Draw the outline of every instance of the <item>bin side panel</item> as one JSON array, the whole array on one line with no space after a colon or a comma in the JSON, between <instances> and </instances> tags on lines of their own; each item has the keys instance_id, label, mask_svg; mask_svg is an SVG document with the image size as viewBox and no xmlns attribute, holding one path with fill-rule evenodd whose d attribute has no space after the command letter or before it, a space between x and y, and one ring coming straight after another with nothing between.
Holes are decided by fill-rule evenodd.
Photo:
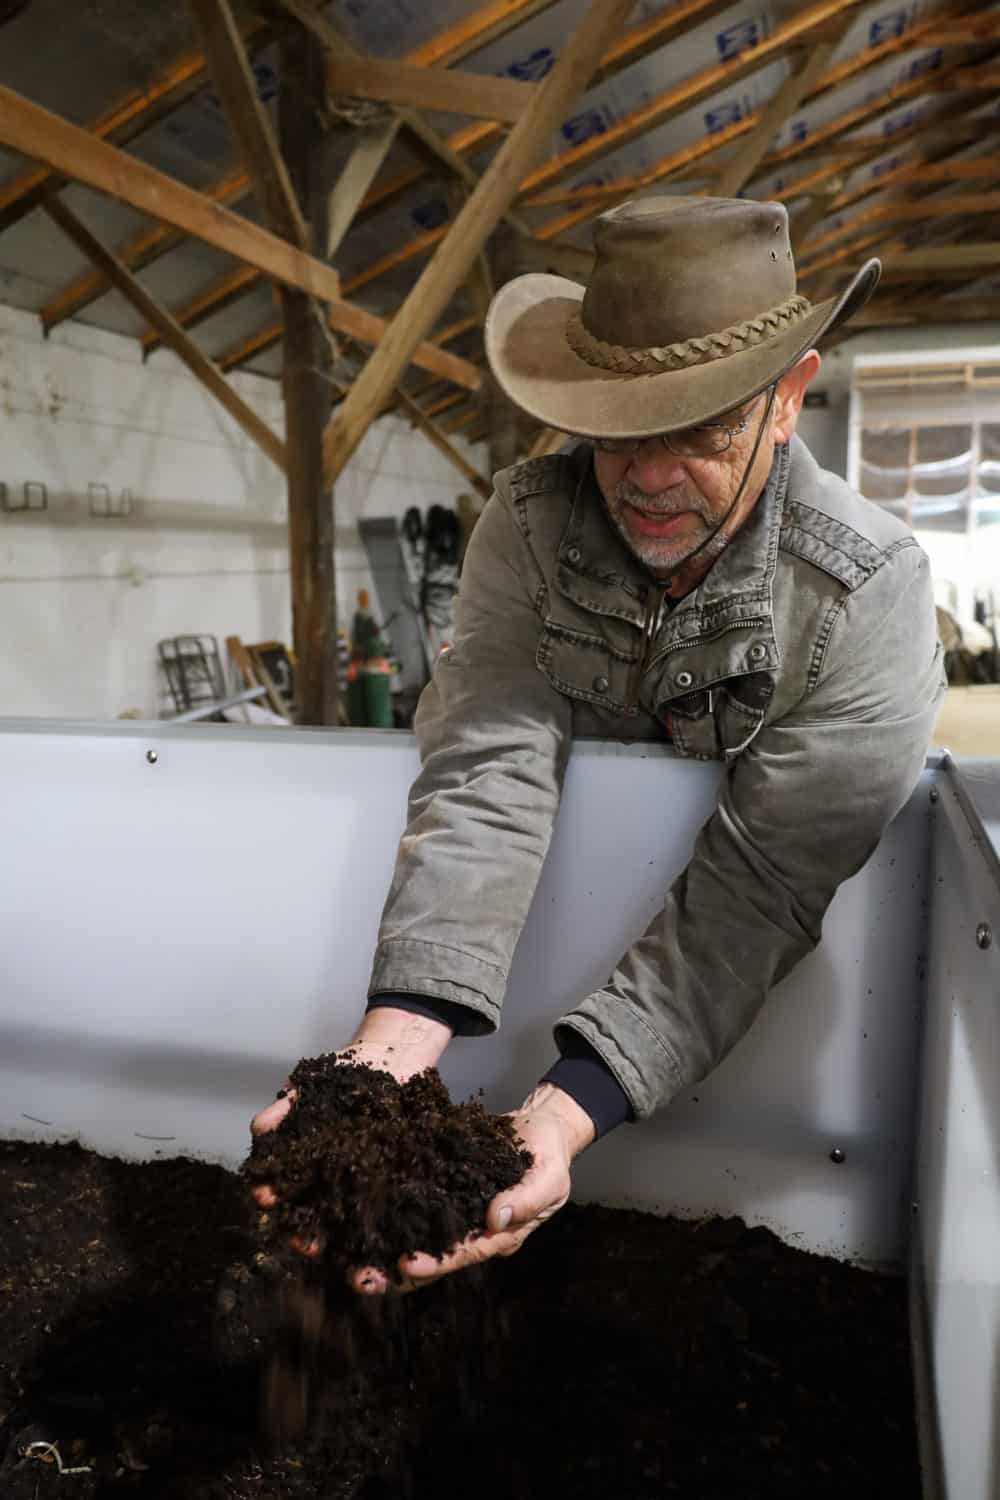
<instances>
[{"instance_id":1,"label":"bin side panel","mask_svg":"<svg viewBox=\"0 0 1000 1500\"><path fill-rule=\"evenodd\" d=\"M124 725L89 729L9 723L0 725L0 777L6 792L0 858L0 933L5 995L0 1024L0 1134L78 1139L105 1152L128 1156L189 1153L236 1163L246 1151L248 1116L270 1098L295 1060L343 1044L362 1009L375 934L417 757L411 737L393 734ZM866 869L844 887L828 917L824 942L772 996L752 1030L712 1078L643 1126L623 1128L578 1163L577 1196L663 1211L736 1214L770 1225L805 1248L879 1262L901 1260L903 1205L908 1193L927 794L924 788L896 821ZM605 977L657 908L713 804L719 768L680 761L660 749L589 744L574 749L553 846L514 965L503 1029L494 1039L456 1042L443 1069L453 1092L463 1097L482 1087L496 1109L514 1106L550 1062L552 1020Z\"/></svg>"},{"instance_id":2,"label":"bin side panel","mask_svg":"<svg viewBox=\"0 0 1000 1500\"><path fill-rule=\"evenodd\" d=\"M954 1500L994 1500L1000 1493L1000 899L995 858L954 772L942 775L933 836L931 938L926 1022L922 1050L922 1074L913 1247L919 1324L927 1334L918 1371L943 1476L942 1494Z\"/></svg>"}]
</instances>

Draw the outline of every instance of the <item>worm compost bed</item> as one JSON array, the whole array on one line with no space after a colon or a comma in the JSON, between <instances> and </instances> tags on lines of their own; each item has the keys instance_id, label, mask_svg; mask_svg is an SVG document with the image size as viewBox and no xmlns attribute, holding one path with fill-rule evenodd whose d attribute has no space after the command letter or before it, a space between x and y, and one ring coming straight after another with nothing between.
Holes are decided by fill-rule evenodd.
<instances>
[{"instance_id":1,"label":"worm compost bed","mask_svg":"<svg viewBox=\"0 0 1000 1500\"><path fill-rule=\"evenodd\" d=\"M791 1249L767 1232L732 1219L693 1223L598 1208L568 1207L528 1241L520 1255L407 1297L357 1298L323 1268L261 1246L246 1180L220 1168L180 1158L131 1165L68 1146L0 1142L0 1494L4 1500L92 1500L121 1493L192 1500L527 1500L547 1495L614 1500L676 1496L699 1500L916 1497L920 1491L913 1427L904 1283ZM268 1419L274 1381L293 1408L284 1437Z\"/></svg>"}]
</instances>

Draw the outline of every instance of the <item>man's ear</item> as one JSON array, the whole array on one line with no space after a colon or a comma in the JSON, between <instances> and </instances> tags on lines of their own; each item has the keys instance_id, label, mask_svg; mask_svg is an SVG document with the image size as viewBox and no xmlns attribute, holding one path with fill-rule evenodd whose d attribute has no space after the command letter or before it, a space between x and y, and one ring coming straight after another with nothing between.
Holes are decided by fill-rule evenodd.
<instances>
[{"instance_id":1,"label":"man's ear","mask_svg":"<svg viewBox=\"0 0 1000 1500\"><path fill-rule=\"evenodd\" d=\"M775 400L775 442L787 443L795 431L806 390L820 369L821 358L817 350L811 349L778 382Z\"/></svg>"}]
</instances>

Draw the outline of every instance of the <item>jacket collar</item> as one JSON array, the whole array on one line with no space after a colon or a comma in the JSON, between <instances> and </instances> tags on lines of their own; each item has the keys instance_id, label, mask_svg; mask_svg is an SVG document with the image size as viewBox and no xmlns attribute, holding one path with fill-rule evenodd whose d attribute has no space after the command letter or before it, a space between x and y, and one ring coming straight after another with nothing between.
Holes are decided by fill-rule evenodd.
<instances>
[{"instance_id":1,"label":"jacket collar","mask_svg":"<svg viewBox=\"0 0 1000 1500\"><path fill-rule=\"evenodd\" d=\"M792 449L802 446L794 437L791 445L777 446L765 489L750 517L701 583L667 615L654 641L649 666L670 656L670 673L705 684L739 673L773 670L780 662L773 630L773 585ZM582 446L573 456L578 469L571 514L560 544L556 580L561 594L591 613L619 618L641 627L657 593L655 580L628 550L609 518L594 474L592 449ZM741 639L720 642L706 655L705 642L739 629ZM697 662L686 660L686 647L699 647Z\"/></svg>"},{"instance_id":2,"label":"jacket collar","mask_svg":"<svg viewBox=\"0 0 1000 1500\"><path fill-rule=\"evenodd\" d=\"M642 623L645 601L655 593L655 579L629 551L610 520L594 474L592 449L584 445L572 455L576 471L572 511L559 547L558 585L568 599L596 613L612 615ZM675 606L674 618L690 617L706 621L748 607L757 612L763 604L770 614L770 598L787 486L791 446L777 446L765 490L747 521L698 587ZM800 447L799 439L793 439L793 447Z\"/></svg>"}]
</instances>

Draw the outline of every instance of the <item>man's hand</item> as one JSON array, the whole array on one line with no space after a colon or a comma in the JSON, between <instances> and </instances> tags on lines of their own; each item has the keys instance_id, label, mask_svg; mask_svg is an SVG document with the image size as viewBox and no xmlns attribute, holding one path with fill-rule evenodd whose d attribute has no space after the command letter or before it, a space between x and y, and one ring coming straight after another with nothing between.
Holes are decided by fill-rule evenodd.
<instances>
[{"instance_id":1,"label":"man's hand","mask_svg":"<svg viewBox=\"0 0 1000 1500\"><path fill-rule=\"evenodd\" d=\"M338 1057L345 1062L363 1064L388 1072L401 1082L429 1067L435 1067L452 1036L451 1029L441 1022L387 1006L374 1009L365 1015L354 1038ZM294 1091L288 1091L256 1115L251 1122L252 1134L257 1135L275 1129L286 1116L294 1101ZM252 1190L257 1205L266 1210L273 1207L278 1200L271 1186L262 1183ZM306 1246L293 1240L293 1246L306 1254L317 1255L319 1248L315 1241Z\"/></svg>"},{"instance_id":2,"label":"man's hand","mask_svg":"<svg viewBox=\"0 0 1000 1500\"><path fill-rule=\"evenodd\" d=\"M516 1252L534 1230L554 1215L567 1201L570 1189L570 1167L573 1159L594 1140L594 1125L589 1115L564 1091L547 1082L535 1089L521 1109L511 1114L516 1133L535 1160L519 1184L495 1198L488 1208L486 1233L470 1237L440 1259L423 1253L401 1258L402 1287L390 1284L384 1273L371 1267L356 1271L352 1278L355 1289L368 1294L415 1290L454 1272L498 1256L508 1256Z\"/></svg>"}]
</instances>

